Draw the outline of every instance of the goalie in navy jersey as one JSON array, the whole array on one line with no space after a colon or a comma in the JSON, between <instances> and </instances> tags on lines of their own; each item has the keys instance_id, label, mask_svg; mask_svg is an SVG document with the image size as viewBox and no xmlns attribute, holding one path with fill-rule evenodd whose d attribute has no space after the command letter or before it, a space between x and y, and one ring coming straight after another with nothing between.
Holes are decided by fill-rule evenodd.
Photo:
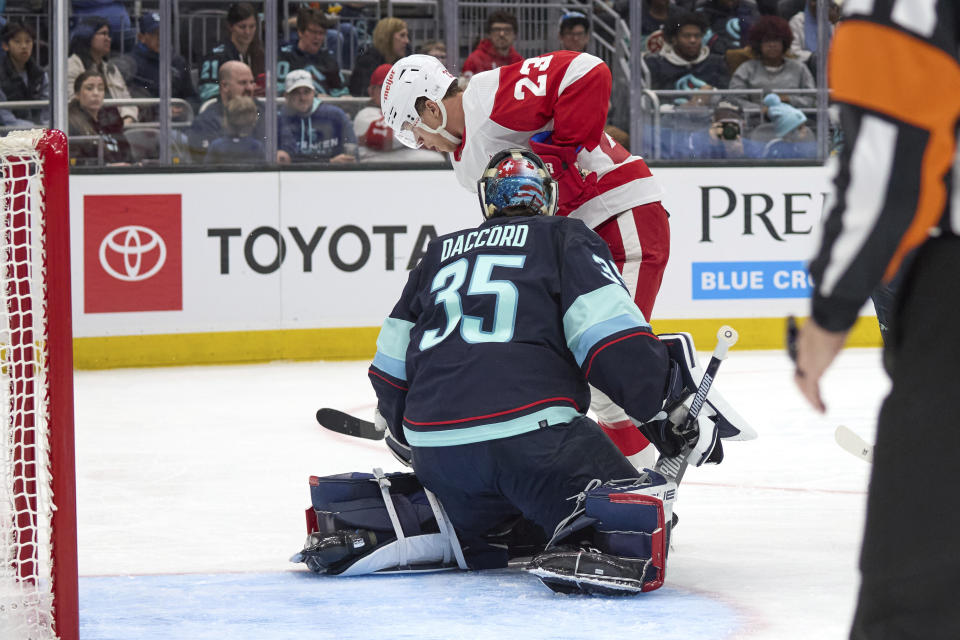
<instances>
[{"instance_id":1,"label":"goalie in navy jersey","mask_svg":"<svg viewBox=\"0 0 960 640\"><path fill-rule=\"evenodd\" d=\"M670 249L668 215L661 203L661 188L643 159L625 149L604 132L612 84L610 69L597 56L573 51L556 51L473 75L465 90L440 62L431 56L411 55L396 62L383 83L381 99L385 122L394 129L397 139L405 144L449 153L458 182L471 191L492 156L506 148L530 149L541 158L558 185L557 215L578 218L597 233L609 247L616 270L646 320L650 320ZM601 427L637 467L652 466L656 452L637 431L621 408L595 389L591 407Z\"/></svg>"},{"instance_id":2,"label":"goalie in navy jersey","mask_svg":"<svg viewBox=\"0 0 960 640\"><path fill-rule=\"evenodd\" d=\"M378 397L378 421L391 431L388 438L409 446L417 479L439 499L454 527L469 568L506 567L510 550L490 539L521 518L534 524L543 541L581 540L584 520L571 517L573 497L583 493L592 530L618 533L589 537L590 551L551 546L533 562L533 571L557 590L613 592L649 590L663 583L666 534L670 527L674 481L651 470L638 471L585 413L590 403L589 382L609 395L632 416L665 456L686 452L688 447L651 422L689 377L666 344L654 334L623 284L605 242L578 219L555 216L557 190L541 159L528 150L511 149L494 155L477 186L485 220L480 227L445 235L431 242L380 333L369 376ZM696 464L706 462L718 440L715 433L700 433Z\"/></svg>"}]
</instances>

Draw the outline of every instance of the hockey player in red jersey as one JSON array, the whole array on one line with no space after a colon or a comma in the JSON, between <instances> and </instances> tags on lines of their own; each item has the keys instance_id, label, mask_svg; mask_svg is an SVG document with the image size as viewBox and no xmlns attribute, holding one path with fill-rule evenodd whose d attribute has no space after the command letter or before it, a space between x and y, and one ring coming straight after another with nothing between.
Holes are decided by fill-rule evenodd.
<instances>
[{"instance_id":1,"label":"hockey player in red jersey","mask_svg":"<svg viewBox=\"0 0 960 640\"><path fill-rule=\"evenodd\" d=\"M423 55L407 56L394 64L384 83L381 98L386 122L405 145L450 153L454 171L461 185L472 191L491 157L504 148L529 148L543 158L559 186L559 215L581 219L607 243L626 285L645 318L649 320L669 254L669 217L661 203L661 189L643 159L630 153L604 132L611 91L611 73L601 59L586 53L556 51L473 76L467 88L461 92L457 81L436 58ZM652 466L654 452L623 411L595 389L592 407L603 430L637 466Z\"/></svg>"}]
</instances>

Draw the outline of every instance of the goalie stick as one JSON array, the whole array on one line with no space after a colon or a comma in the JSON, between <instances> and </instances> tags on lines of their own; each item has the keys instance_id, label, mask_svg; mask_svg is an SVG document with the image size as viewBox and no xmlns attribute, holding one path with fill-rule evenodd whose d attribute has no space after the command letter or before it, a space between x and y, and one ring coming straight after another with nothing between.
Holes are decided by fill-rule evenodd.
<instances>
[{"instance_id":1,"label":"goalie stick","mask_svg":"<svg viewBox=\"0 0 960 640\"><path fill-rule=\"evenodd\" d=\"M319 408L316 414L316 420L322 427L335 432L350 436L373 440L382 440L385 436L385 430L377 429L374 423L353 416L341 411L330 408Z\"/></svg>"},{"instance_id":2,"label":"goalie stick","mask_svg":"<svg viewBox=\"0 0 960 640\"><path fill-rule=\"evenodd\" d=\"M726 358L728 351L738 340L738 333L731 326L723 325L717 333L717 344L694 397L687 415L683 423L674 427L674 431L685 439L697 429L697 420L706 398L709 392L721 362ZM677 456L660 458L655 465L655 470L670 477L679 484L689 463L688 459L691 449L698 443L696 441Z\"/></svg>"},{"instance_id":3,"label":"goalie stick","mask_svg":"<svg viewBox=\"0 0 960 640\"><path fill-rule=\"evenodd\" d=\"M869 463L873 463L873 451L874 447L868 443L859 435L844 425L839 425L835 431L835 440L839 446L849 453Z\"/></svg>"}]
</instances>

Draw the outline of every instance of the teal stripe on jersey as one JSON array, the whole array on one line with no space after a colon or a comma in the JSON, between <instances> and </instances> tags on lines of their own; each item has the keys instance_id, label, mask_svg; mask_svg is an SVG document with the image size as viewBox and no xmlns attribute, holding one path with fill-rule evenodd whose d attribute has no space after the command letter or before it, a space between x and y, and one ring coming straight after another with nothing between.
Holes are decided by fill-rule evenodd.
<instances>
[{"instance_id":1,"label":"teal stripe on jersey","mask_svg":"<svg viewBox=\"0 0 960 640\"><path fill-rule=\"evenodd\" d=\"M602 339L616 332L632 328L650 329L644 316L624 288L617 284L611 284L578 297L564 315L563 322L568 347L574 355L578 364L581 365L592 347Z\"/></svg>"},{"instance_id":2,"label":"teal stripe on jersey","mask_svg":"<svg viewBox=\"0 0 960 640\"><path fill-rule=\"evenodd\" d=\"M454 446L505 438L533 431L539 428L542 421L546 421L548 427L570 422L583 414L575 409L567 407L551 407L543 410L504 422L453 429L424 432L412 430L405 426L404 434L410 446L429 447Z\"/></svg>"},{"instance_id":3,"label":"teal stripe on jersey","mask_svg":"<svg viewBox=\"0 0 960 640\"><path fill-rule=\"evenodd\" d=\"M406 380L406 352L410 339L410 333L414 325L410 322L393 318L387 318L382 327L377 339L377 352L372 363L379 369L400 380Z\"/></svg>"}]
</instances>

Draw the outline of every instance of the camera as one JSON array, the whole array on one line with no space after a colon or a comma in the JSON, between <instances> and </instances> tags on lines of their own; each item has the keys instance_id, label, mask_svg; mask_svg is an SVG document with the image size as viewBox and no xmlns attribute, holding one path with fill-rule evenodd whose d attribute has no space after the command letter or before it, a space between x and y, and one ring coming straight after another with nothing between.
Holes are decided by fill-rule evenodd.
<instances>
[{"instance_id":1,"label":"camera","mask_svg":"<svg viewBox=\"0 0 960 640\"><path fill-rule=\"evenodd\" d=\"M723 122L720 134L720 137L725 140L734 140L740 137L741 131L739 123L733 122Z\"/></svg>"}]
</instances>

